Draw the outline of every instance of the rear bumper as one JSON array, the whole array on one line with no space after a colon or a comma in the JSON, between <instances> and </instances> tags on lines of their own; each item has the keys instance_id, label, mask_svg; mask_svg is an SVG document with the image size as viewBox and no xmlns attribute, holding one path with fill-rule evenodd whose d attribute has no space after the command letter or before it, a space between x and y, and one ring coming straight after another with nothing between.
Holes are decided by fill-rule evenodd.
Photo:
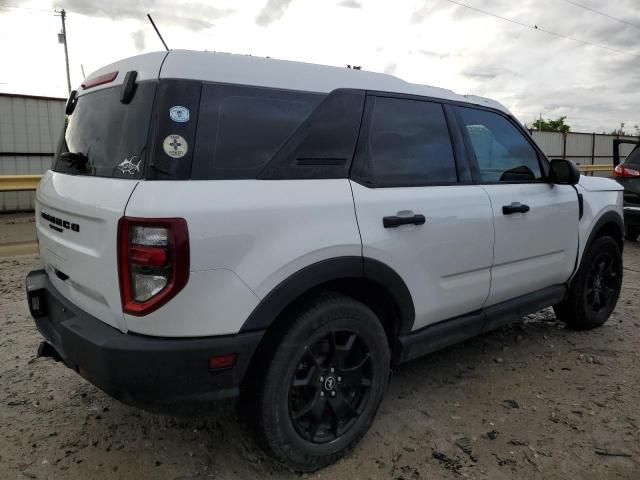
<instances>
[{"instance_id":1,"label":"rear bumper","mask_svg":"<svg viewBox=\"0 0 640 480\"><path fill-rule=\"evenodd\" d=\"M252 332L235 335L197 338L171 338L151 337L128 333L124 334L76 307L63 297L49 282L46 273L41 269L28 274L26 281L29 306L38 329L66 366L74 370L101 389L125 403L154 409L169 406L183 406L232 399L238 396L240 385L264 332ZM237 363L232 367L219 370L209 370L209 357L237 353ZM38 297L39 305L33 305L33 297Z\"/></svg>"}]
</instances>

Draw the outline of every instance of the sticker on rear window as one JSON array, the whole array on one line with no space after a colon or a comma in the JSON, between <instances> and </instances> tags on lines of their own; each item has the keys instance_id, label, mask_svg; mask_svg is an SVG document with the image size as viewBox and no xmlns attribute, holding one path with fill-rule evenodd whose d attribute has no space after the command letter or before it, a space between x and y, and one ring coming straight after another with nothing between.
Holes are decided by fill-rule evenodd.
<instances>
[{"instance_id":1,"label":"sticker on rear window","mask_svg":"<svg viewBox=\"0 0 640 480\"><path fill-rule=\"evenodd\" d=\"M136 159L136 156L133 156L129 159L125 158L125 160L116 167L124 174L126 173L132 175L139 172L139 167L142 160L141 159L136 163L132 162Z\"/></svg>"},{"instance_id":2,"label":"sticker on rear window","mask_svg":"<svg viewBox=\"0 0 640 480\"><path fill-rule=\"evenodd\" d=\"M188 145L186 140L182 136L175 134L171 134L166 137L163 142L163 148L165 153L169 156L173 158L180 158L187 154L188 149Z\"/></svg>"},{"instance_id":3,"label":"sticker on rear window","mask_svg":"<svg viewBox=\"0 0 640 480\"><path fill-rule=\"evenodd\" d=\"M189 121L190 115L188 108L181 106L174 106L169 109L170 117L174 122L183 123Z\"/></svg>"}]
</instances>

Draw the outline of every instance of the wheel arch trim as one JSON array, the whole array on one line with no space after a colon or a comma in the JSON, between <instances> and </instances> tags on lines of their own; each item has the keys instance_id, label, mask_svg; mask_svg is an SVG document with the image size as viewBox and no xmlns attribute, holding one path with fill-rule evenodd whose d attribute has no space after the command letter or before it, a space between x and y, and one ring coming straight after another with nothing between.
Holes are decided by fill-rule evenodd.
<instances>
[{"instance_id":1,"label":"wheel arch trim","mask_svg":"<svg viewBox=\"0 0 640 480\"><path fill-rule=\"evenodd\" d=\"M622 216L617 211L609 210L602 214L595 222L589 234L583 253L587 250L604 226L608 224L614 224L617 228L619 232L620 238L624 240L624 222ZM625 242L622 240L621 249L622 251L622 244Z\"/></svg>"},{"instance_id":2,"label":"wheel arch trim","mask_svg":"<svg viewBox=\"0 0 640 480\"><path fill-rule=\"evenodd\" d=\"M293 301L313 289L321 286L332 281L345 280L368 280L376 283L385 288L396 303L398 317L398 334L406 333L412 330L415 317L415 311L412 297L408 288L398 273L387 265L377 260L365 257L353 256L343 256L324 260L308 265L290 276L279 284L267 295L261 301L251 313L240 329L240 333L267 329Z\"/></svg>"}]
</instances>

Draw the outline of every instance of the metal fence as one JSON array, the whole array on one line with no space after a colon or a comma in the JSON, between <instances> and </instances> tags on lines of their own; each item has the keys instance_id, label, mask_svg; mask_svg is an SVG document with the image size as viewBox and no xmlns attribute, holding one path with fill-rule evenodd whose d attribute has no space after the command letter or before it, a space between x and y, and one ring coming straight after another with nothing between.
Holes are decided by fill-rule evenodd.
<instances>
[{"instance_id":1,"label":"metal fence","mask_svg":"<svg viewBox=\"0 0 640 480\"><path fill-rule=\"evenodd\" d=\"M550 158L560 158L569 159L577 165L609 165L613 168L613 139L623 139L638 142L640 137L634 136L626 136L572 132L565 134L558 132L546 132L532 131L532 136L546 155ZM620 144L620 161L622 162L635 146L627 144ZM601 171L600 175L610 175Z\"/></svg>"},{"instance_id":2,"label":"metal fence","mask_svg":"<svg viewBox=\"0 0 640 480\"><path fill-rule=\"evenodd\" d=\"M42 174L50 167L53 156L64 122L64 111L65 99L57 98L4 94L0 94L0 175L35 174ZM24 210L32 210L34 206L34 192L27 191L17 192L0 192L0 212Z\"/></svg>"}]
</instances>

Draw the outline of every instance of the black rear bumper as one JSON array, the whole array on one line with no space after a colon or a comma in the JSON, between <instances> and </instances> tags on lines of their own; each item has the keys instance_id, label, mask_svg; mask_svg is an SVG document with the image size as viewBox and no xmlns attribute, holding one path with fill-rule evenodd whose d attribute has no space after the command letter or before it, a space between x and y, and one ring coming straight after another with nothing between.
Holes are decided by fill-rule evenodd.
<instances>
[{"instance_id":1,"label":"black rear bumper","mask_svg":"<svg viewBox=\"0 0 640 480\"><path fill-rule=\"evenodd\" d=\"M125 334L74 306L51 285L45 272L39 270L29 273L26 280L29 306L38 329L66 366L74 370L101 389L125 403L156 409L168 406L183 406L232 399L238 396L240 385L264 332L252 332L235 335L195 338L173 338L151 337L129 333ZM209 370L209 357L237 353L237 361L233 367L217 370Z\"/></svg>"}]
</instances>

